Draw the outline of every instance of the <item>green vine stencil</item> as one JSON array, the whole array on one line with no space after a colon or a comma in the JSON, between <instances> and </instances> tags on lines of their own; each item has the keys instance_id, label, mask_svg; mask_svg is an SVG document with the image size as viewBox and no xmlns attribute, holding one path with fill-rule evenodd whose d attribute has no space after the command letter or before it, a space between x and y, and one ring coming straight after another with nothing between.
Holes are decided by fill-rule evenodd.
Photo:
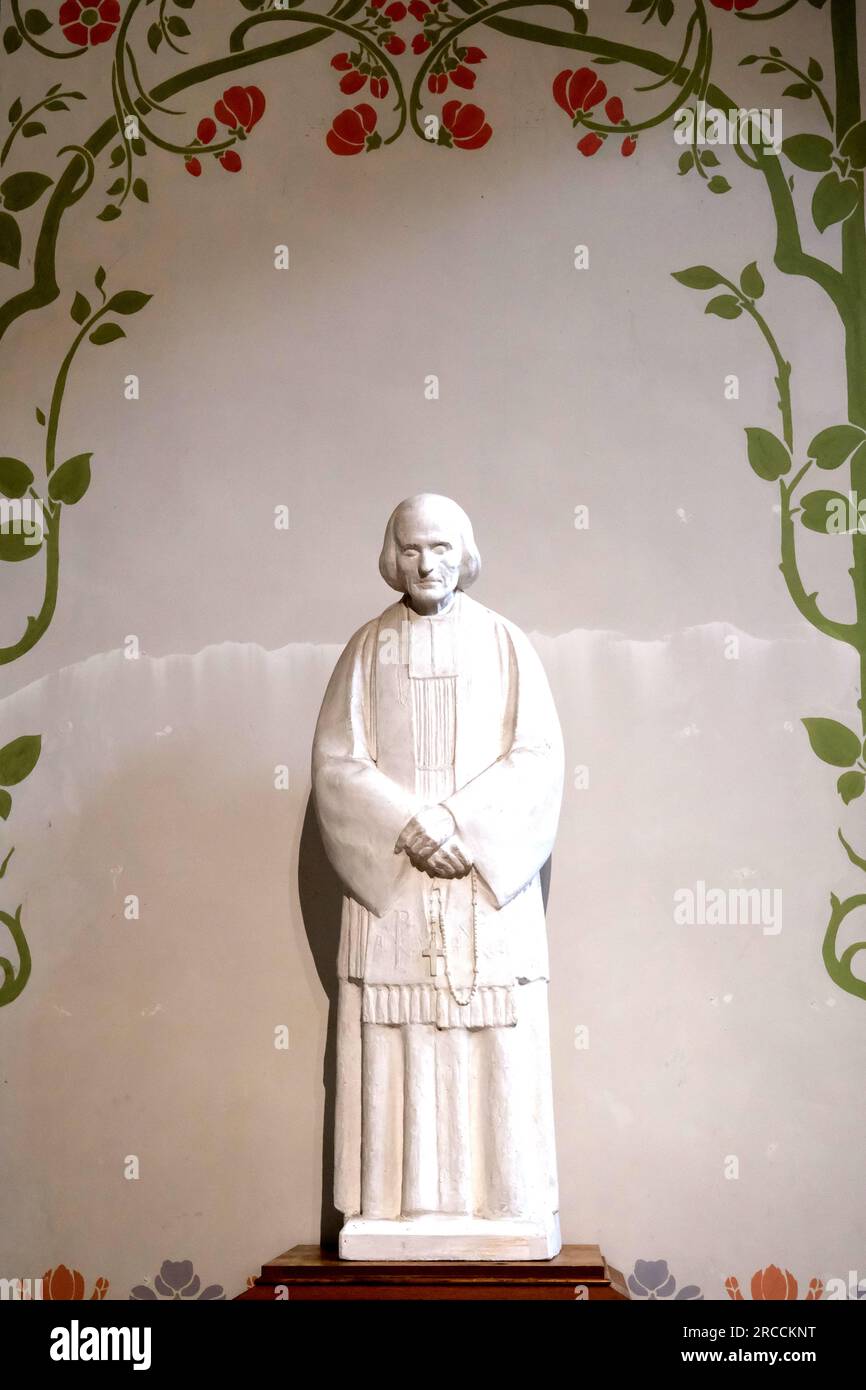
<instances>
[{"instance_id":1,"label":"green vine stencil","mask_svg":"<svg viewBox=\"0 0 866 1390\"><path fill-rule=\"evenodd\" d=\"M780 574L799 613L826 637L849 645L857 655L861 699L847 724L816 715L803 721L814 753L838 772L838 791L846 806L866 791L866 526L840 527L848 492L866 500L866 223L863 218L866 123L861 115L856 0L632 0L621 7L636 25L633 44L607 38L602 31L614 3L578 9L572 0L370 0L341 0L320 10L287 0L239 0L242 15L209 59L184 67L195 20L195 0L126 0L70 0L26 8L11 0L2 39L8 56L28 46L45 59L110 64L110 102L83 143L61 145L57 175L30 167L73 102L89 99L66 81L13 101L0 151L0 263L12 289L0 307L0 340L20 320L58 298L57 255L66 215L79 204L99 223L143 214L155 191L145 173L149 148L169 153L194 178L240 174L268 102L263 88L238 81L324 42L340 93L355 104L339 110L325 139L332 154L383 158L389 145L408 132L437 152L478 150L495 135L484 109L466 98L483 76L487 55L478 43L486 30L562 52L573 63L553 80L552 99L569 118L581 161L609 148L631 158L645 133L671 125L687 110L696 123L708 113L803 102L817 129L785 139L777 152L750 130L740 130L723 155L696 142L677 156L676 174L690 176L696 196L752 196L749 180L768 198L775 225L774 241L740 270L696 265L672 272L683 287L708 294L704 311L715 319L749 319L770 354L778 397L779 433L760 423L747 429L745 453L757 478L780 489ZM42 607L22 621L18 638L0 650L0 663L17 660L42 639L54 618L60 573L60 524L63 511L83 500L90 480L91 454L59 460L62 404L79 349L109 344L125 334L119 320L143 309L150 296L134 289L106 294L104 270L97 268L92 289L76 291L69 310L75 329L46 407L35 405L45 436L44 460L39 470L23 459L0 457L0 497L39 508L39 543L0 533L0 562L42 558L44 579ZM763 310L769 262L782 274L808 280L829 302L837 319L846 365L846 396L833 404L826 425L805 447L797 444L789 363ZM831 617L801 576L796 545L800 525L832 538L845 531L854 617ZM837 951L839 928L866 900L866 893L841 900L832 894L822 956L837 986L866 1000L866 982L853 973L852 962L866 940ZM797 67L782 51L783 17L800 5L825 13L832 72L816 57ZM766 97L737 101L713 81L715 30L723 25L726 45L739 35L751 42L740 66L766 83ZM0 1004L21 993L30 966L19 910L0 917L18 945L21 967L0 992ZM794 191L807 188L815 233L834 247L827 257L805 250ZM633 74L628 117L621 95L610 95L605 78L613 68ZM847 489L803 489L805 478L847 469ZM214 115L180 109L178 99L205 87ZM780 43L764 43L762 23L779 21ZM866 862L838 832L851 864L866 873ZM32 232L32 255L22 264L22 237ZM162 78L156 69L168 58L172 71Z\"/></svg>"},{"instance_id":2,"label":"green vine stencil","mask_svg":"<svg viewBox=\"0 0 866 1390\"><path fill-rule=\"evenodd\" d=\"M39 736L23 736L0 748L0 819L7 820L12 809L12 795L9 788L22 782L34 768L41 752L41 740ZM0 1006L12 1002L24 989L30 974L31 958L21 922L22 905L20 904L12 915L0 909L0 920L10 933L18 953L18 968L6 957L0 955L0 971L3 977L0 987ZM4 878L14 851L13 846L6 853L0 864L0 879Z\"/></svg>"}]
</instances>

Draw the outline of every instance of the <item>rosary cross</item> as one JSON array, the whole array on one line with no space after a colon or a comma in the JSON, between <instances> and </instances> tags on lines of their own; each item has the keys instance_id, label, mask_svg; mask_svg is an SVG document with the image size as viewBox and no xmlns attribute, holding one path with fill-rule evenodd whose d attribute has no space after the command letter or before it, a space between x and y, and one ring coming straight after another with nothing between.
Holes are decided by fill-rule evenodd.
<instances>
[{"instance_id":1,"label":"rosary cross","mask_svg":"<svg viewBox=\"0 0 866 1390\"><path fill-rule=\"evenodd\" d=\"M438 960L446 958L443 950L439 949L437 934L436 917L430 925L430 938L428 948L421 952L422 957L429 960L431 977L438 976ZM438 886L433 888L432 893L435 898L435 905L441 914L441 907L439 899L439 891Z\"/></svg>"}]
</instances>

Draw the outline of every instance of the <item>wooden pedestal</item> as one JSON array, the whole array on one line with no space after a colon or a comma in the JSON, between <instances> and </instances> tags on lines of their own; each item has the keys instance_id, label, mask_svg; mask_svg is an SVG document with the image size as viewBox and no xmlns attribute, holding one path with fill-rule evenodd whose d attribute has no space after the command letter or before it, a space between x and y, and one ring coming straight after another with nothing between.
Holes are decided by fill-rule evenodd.
<instances>
[{"instance_id":1,"label":"wooden pedestal","mask_svg":"<svg viewBox=\"0 0 866 1390\"><path fill-rule=\"evenodd\" d=\"M346 1261L313 1245L298 1245L266 1264L254 1286L239 1296L241 1300L293 1301L378 1300L576 1300L620 1301L630 1298L621 1273L608 1267L597 1245L566 1245L554 1259L534 1261Z\"/></svg>"}]
</instances>

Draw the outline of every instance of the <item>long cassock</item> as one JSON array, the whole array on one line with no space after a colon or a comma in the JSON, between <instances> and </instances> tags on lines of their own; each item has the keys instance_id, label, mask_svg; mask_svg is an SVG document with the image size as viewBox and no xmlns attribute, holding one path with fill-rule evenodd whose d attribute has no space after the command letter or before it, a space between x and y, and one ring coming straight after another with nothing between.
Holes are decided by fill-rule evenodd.
<instances>
[{"instance_id":1,"label":"long cassock","mask_svg":"<svg viewBox=\"0 0 866 1390\"><path fill-rule=\"evenodd\" d=\"M329 683L316 730L313 753L314 796L326 851L345 888L338 958L338 1047L335 1137L335 1207L346 1215L385 1219L432 1213L549 1221L559 1206L553 1117L548 1008L548 949L539 872L552 850L562 793L563 753L559 723L543 668L528 639L512 624L459 591L445 614L419 617L403 598L359 630L344 649ZM418 808L442 802L450 811L475 871L460 880L432 879L394 849L400 832Z\"/></svg>"}]
</instances>

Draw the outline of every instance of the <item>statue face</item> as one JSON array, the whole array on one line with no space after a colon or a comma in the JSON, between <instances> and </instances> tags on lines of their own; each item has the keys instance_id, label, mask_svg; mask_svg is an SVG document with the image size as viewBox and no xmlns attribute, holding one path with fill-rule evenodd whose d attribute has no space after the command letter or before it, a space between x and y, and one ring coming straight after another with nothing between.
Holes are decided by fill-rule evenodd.
<instances>
[{"instance_id":1,"label":"statue face","mask_svg":"<svg viewBox=\"0 0 866 1390\"><path fill-rule=\"evenodd\" d=\"M397 569L413 609L422 614L436 613L449 606L458 583L463 554L462 539L452 519L442 507L423 503L402 511L395 524L395 536L397 551Z\"/></svg>"}]
</instances>

